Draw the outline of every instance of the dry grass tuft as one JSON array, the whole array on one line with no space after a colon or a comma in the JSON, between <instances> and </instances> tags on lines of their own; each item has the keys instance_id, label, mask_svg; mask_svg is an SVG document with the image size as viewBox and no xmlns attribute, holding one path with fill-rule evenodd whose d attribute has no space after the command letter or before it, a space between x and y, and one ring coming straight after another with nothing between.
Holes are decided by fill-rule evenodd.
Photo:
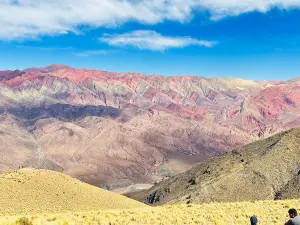
<instances>
[{"instance_id":1,"label":"dry grass tuft","mask_svg":"<svg viewBox=\"0 0 300 225\"><path fill-rule=\"evenodd\" d=\"M17 219L15 223L17 225L32 225L32 223L27 217L23 217L18 219Z\"/></svg>"}]
</instances>

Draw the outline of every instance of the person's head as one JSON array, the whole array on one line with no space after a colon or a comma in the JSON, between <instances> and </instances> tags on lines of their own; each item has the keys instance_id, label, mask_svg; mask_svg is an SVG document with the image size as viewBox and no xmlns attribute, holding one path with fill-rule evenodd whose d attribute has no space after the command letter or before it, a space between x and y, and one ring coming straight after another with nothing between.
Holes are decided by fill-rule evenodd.
<instances>
[{"instance_id":1,"label":"person's head","mask_svg":"<svg viewBox=\"0 0 300 225\"><path fill-rule=\"evenodd\" d=\"M296 217L298 214L297 215L297 210L293 208L292 208L288 210L289 217L292 218Z\"/></svg>"},{"instance_id":2,"label":"person's head","mask_svg":"<svg viewBox=\"0 0 300 225\"><path fill-rule=\"evenodd\" d=\"M257 225L258 221L257 217L256 216L252 216L250 219L251 225Z\"/></svg>"}]
</instances>

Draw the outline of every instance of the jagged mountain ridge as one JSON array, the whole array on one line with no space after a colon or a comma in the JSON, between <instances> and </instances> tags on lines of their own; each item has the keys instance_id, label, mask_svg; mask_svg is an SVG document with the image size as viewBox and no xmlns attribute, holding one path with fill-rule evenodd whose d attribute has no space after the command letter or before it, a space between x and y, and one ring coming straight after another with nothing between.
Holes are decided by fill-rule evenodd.
<instances>
[{"instance_id":1,"label":"jagged mountain ridge","mask_svg":"<svg viewBox=\"0 0 300 225\"><path fill-rule=\"evenodd\" d=\"M156 185L149 190L137 194L132 197L149 204L184 203L226 202L230 202L260 200L272 200L280 198L287 199L295 199L300 197L299 192L299 179L300 169L299 165L300 153L300 128L295 128L263 140L255 142L227 153L223 155L207 161L200 164L196 167L186 172L171 178Z\"/></svg>"},{"instance_id":2,"label":"jagged mountain ridge","mask_svg":"<svg viewBox=\"0 0 300 225\"><path fill-rule=\"evenodd\" d=\"M22 165L58 170L87 182L100 186L104 184L127 185L138 182L151 182L160 180L162 176L176 174L184 171L204 160L253 141L299 125L299 107L300 85L297 79L285 82L274 81L260 82L229 78L225 79L184 76L167 77L156 75L146 75L134 73L120 73L83 69L76 69L62 65L54 65L43 68L32 68L21 71L5 71L0 73L0 138L2 142L0 161L0 171L3 172Z\"/></svg>"}]
</instances>

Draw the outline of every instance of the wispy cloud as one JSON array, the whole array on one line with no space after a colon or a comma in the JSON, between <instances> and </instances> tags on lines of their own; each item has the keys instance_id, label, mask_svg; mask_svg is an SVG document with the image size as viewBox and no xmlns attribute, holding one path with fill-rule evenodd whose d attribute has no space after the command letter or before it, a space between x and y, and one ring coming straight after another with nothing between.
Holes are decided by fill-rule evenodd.
<instances>
[{"instance_id":1,"label":"wispy cloud","mask_svg":"<svg viewBox=\"0 0 300 225\"><path fill-rule=\"evenodd\" d=\"M44 35L62 35L70 32L79 33L80 26L83 25L94 27L100 27L107 26L112 27L121 25L126 22L130 21L134 21L145 24L156 24L167 20L171 21L188 22L193 16L193 12L207 10L211 15L211 19L215 20L230 16L234 16L253 11L266 12L272 8L277 7L285 9L292 8L300 8L300 0L150 0L62 0L0 0L0 40L8 40L34 38Z\"/></svg>"},{"instance_id":2,"label":"wispy cloud","mask_svg":"<svg viewBox=\"0 0 300 225\"><path fill-rule=\"evenodd\" d=\"M263 13L267 12L273 8L285 9L296 8L300 8L300 0L192 0L193 7L197 9L205 9L209 11L211 15L211 20L219 20L229 16L237 16L246 13L255 11Z\"/></svg>"},{"instance_id":3,"label":"wispy cloud","mask_svg":"<svg viewBox=\"0 0 300 225\"><path fill-rule=\"evenodd\" d=\"M16 45L16 48L23 48L36 50L45 51L52 51L67 50L71 50L74 48L72 47L48 47L32 46Z\"/></svg>"},{"instance_id":4,"label":"wispy cloud","mask_svg":"<svg viewBox=\"0 0 300 225\"><path fill-rule=\"evenodd\" d=\"M77 56L86 57L94 55L105 55L112 52L113 51L101 50L92 50L88 51L85 51L76 53Z\"/></svg>"},{"instance_id":5,"label":"wispy cloud","mask_svg":"<svg viewBox=\"0 0 300 225\"><path fill-rule=\"evenodd\" d=\"M180 48L193 45L197 46L201 46L209 48L214 46L217 43L213 41L201 40L196 39L189 37L174 37L164 36L154 31L146 30L139 30L131 32L122 34L105 34L103 37L99 38L99 40L113 46L132 46L141 49L146 49L156 51L163 51L170 48Z\"/></svg>"}]
</instances>

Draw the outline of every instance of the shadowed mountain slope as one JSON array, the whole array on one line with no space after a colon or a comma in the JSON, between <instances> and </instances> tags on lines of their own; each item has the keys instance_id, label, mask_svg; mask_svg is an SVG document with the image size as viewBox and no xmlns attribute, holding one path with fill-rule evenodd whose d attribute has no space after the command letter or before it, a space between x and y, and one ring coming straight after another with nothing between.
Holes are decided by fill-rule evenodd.
<instances>
[{"instance_id":1,"label":"shadowed mountain slope","mask_svg":"<svg viewBox=\"0 0 300 225\"><path fill-rule=\"evenodd\" d=\"M19 70L11 71L7 70L9 71L0 71L0 81L3 81L12 79L16 77L20 76L26 72L24 72Z\"/></svg>"},{"instance_id":2,"label":"shadowed mountain slope","mask_svg":"<svg viewBox=\"0 0 300 225\"><path fill-rule=\"evenodd\" d=\"M200 164L196 167L182 174L173 177L156 185L149 190L136 195L133 197L151 204L178 203L226 202L260 200L273 200L280 192L284 198L299 198L299 180L300 166L299 162L300 158L300 128L296 128L289 131L284 132L263 140L258 141Z\"/></svg>"}]
</instances>

